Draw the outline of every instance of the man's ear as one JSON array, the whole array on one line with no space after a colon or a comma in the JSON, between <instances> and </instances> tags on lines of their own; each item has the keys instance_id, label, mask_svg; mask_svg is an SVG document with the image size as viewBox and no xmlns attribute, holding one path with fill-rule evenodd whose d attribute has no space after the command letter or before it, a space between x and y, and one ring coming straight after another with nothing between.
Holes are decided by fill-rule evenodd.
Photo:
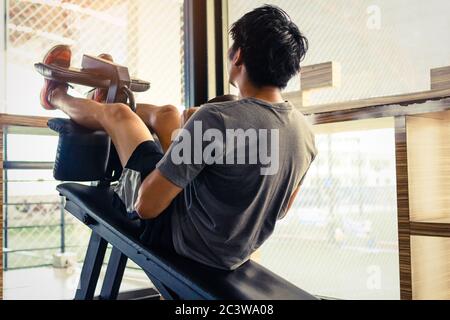
<instances>
[{"instance_id":1,"label":"man's ear","mask_svg":"<svg viewBox=\"0 0 450 320\"><path fill-rule=\"evenodd\" d=\"M238 67L242 65L243 63L243 57L241 48L238 48L235 53L232 61L234 65Z\"/></svg>"}]
</instances>

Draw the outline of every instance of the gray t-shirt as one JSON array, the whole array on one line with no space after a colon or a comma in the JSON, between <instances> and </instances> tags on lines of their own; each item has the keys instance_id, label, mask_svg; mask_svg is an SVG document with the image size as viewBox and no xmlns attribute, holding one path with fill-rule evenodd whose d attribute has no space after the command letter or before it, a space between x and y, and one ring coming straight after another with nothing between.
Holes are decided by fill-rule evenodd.
<instances>
[{"instance_id":1,"label":"gray t-shirt","mask_svg":"<svg viewBox=\"0 0 450 320\"><path fill-rule=\"evenodd\" d=\"M194 114L157 167L166 178L176 185L184 189L173 208L172 227L174 246L177 253L207 265L226 270L234 270L248 260L252 253L256 251L273 232L276 221L285 216L290 197L303 180L317 152L312 131L304 116L289 102L273 105L255 98L247 98L237 101L209 104L203 106Z\"/></svg>"}]
</instances>

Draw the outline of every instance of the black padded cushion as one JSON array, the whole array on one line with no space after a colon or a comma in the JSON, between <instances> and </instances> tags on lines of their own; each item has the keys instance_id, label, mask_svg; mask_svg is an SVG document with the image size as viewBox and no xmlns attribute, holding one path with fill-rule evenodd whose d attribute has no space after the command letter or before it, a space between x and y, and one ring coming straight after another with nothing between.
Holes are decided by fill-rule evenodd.
<instances>
[{"instance_id":1,"label":"black padded cushion","mask_svg":"<svg viewBox=\"0 0 450 320\"><path fill-rule=\"evenodd\" d=\"M48 122L48 127L59 134L59 140L56 158L54 168L54 176L56 180L63 181L75 181L80 182L99 181L104 179L106 175L108 161L111 145L111 141L109 137L105 132L99 131L95 132L78 125L72 121L67 119L53 119Z\"/></svg>"},{"instance_id":2,"label":"black padded cushion","mask_svg":"<svg viewBox=\"0 0 450 320\"><path fill-rule=\"evenodd\" d=\"M211 268L173 253L163 252L154 249L148 250L147 254L153 262L181 281L193 285L203 292L207 292L209 297L216 299L231 300L272 300L276 299L291 300L314 300L314 297L251 260L236 270L229 272ZM70 201L78 206L96 220L107 225L107 228L127 237L131 248L135 244L145 246L137 238L138 225L132 226L130 222L124 219L124 215L111 205L113 194L110 189L85 186L78 184L65 184L58 186L58 191Z\"/></svg>"},{"instance_id":3,"label":"black padded cushion","mask_svg":"<svg viewBox=\"0 0 450 320\"><path fill-rule=\"evenodd\" d=\"M81 126L69 119L67 119L55 118L48 121L48 127L59 134L67 135L68 134L91 134L94 132L93 131Z\"/></svg>"}]
</instances>

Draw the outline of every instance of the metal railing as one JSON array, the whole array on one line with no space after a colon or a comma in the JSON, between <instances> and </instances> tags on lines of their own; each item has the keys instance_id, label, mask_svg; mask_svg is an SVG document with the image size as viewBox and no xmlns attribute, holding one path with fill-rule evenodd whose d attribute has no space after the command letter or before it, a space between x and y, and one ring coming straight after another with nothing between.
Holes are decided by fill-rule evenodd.
<instances>
[{"instance_id":1,"label":"metal railing","mask_svg":"<svg viewBox=\"0 0 450 320\"><path fill-rule=\"evenodd\" d=\"M73 226L77 228L78 222L68 222L64 208L64 199L62 198L58 201L28 201L27 197L18 201L11 201L9 195L9 184L16 182L9 179L9 172L12 170L24 171L31 170L53 170L53 162L13 161L8 161L8 130L5 130L3 136L4 146L3 153L4 157L3 168L3 189L4 193L3 212L3 222L4 244L3 265L5 271L16 269L47 266L52 264L51 258L45 255L45 251L56 253L64 253L69 249L80 249L81 252L85 246L84 243L80 245L68 245L66 241L67 232L67 228ZM33 216L31 223L21 224L11 223L14 208L22 213ZM41 217L33 218L37 215L46 215L56 215L49 221L45 220L44 223L39 223ZM52 180L28 180L23 182L34 182L39 183L52 182ZM15 263L10 264L10 257L14 254L22 257L15 260ZM54 231L49 232L49 230L59 229L58 234L58 240L55 242ZM17 239L20 239L20 243L26 243L26 246L20 245L17 249ZM34 263L29 262L30 257L42 262ZM15 235L22 235L14 239L10 236Z\"/></svg>"},{"instance_id":2,"label":"metal railing","mask_svg":"<svg viewBox=\"0 0 450 320\"><path fill-rule=\"evenodd\" d=\"M71 252L76 254L78 262L83 262L90 233L89 229L64 210L65 202L64 197L59 197L56 190L47 196L36 196L32 190L37 190L47 183L57 183L48 172L48 178L42 179L27 178L32 175L25 174L26 178L17 179L17 172L53 171L54 162L30 161L10 161L8 153L11 149L8 145L8 135L17 134L46 136L47 132L40 131L36 134L36 129L23 127L19 130L15 127L6 126L1 137L3 141L3 198L3 263L4 271L21 269L45 267L53 265L53 254ZM22 191L23 195L17 196L17 186L11 186L15 183L23 183L31 185L30 193ZM133 263L128 262L127 269L140 269ZM107 262L110 251L109 247L104 261Z\"/></svg>"}]
</instances>

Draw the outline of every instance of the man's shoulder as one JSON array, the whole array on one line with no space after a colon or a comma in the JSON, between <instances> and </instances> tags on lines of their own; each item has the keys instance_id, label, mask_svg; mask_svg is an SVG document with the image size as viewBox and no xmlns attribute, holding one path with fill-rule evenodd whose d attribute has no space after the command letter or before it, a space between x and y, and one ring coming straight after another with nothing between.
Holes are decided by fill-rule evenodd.
<instances>
[{"instance_id":1,"label":"man's shoulder","mask_svg":"<svg viewBox=\"0 0 450 320\"><path fill-rule=\"evenodd\" d=\"M215 118L223 120L230 117L235 118L240 114L239 110L243 105L240 99L236 101L218 102L213 103L209 103L202 105L197 113L197 119L215 119Z\"/></svg>"},{"instance_id":2,"label":"man's shoulder","mask_svg":"<svg viewBox=\"0 0 450 320\"><path fill-rule=\"evenodd\" d=\"M222 102L217 102L204 104L204 105L201 107L209 110L222 112L228 109L240 106L242 106L244 102L242 101L245 101L241 99L241 100L230 101Z\"/></svg>"}]
</instances>

